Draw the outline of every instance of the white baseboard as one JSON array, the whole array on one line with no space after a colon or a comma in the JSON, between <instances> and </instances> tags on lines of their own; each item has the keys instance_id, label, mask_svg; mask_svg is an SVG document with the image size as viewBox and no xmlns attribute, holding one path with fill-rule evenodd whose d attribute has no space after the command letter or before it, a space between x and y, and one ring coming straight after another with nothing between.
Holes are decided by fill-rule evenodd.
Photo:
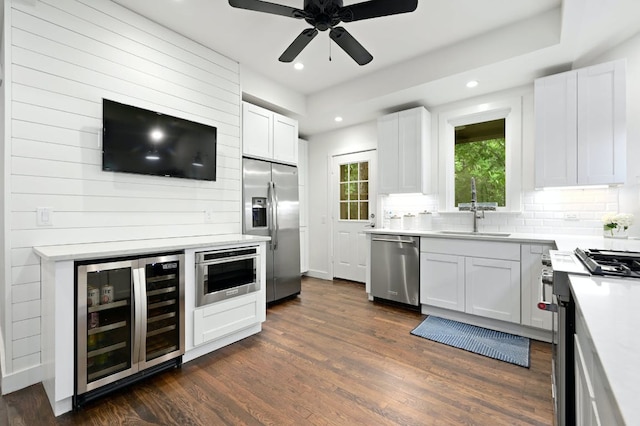
<instances>
[{"instance_id":1,"label":"white baseboard","mask_svg":"<svg viewBox=\"0 0 640 426\"><path fill-rule=\"evenodd\" d=\"M1 382L1 390L3 395L8 394L27 387L42 382L42 372L41 365L33 367L10 374L4 375Z\"/></svg>"},{"instance_id":2,"label":"white baseboard","mask_svg":"<svg viewBox=\"0 0 640 426\"><path fill-rule=\"evenodd\" d=\"M305 275L314 278L326 280L331 280L334 278L330 276L329 277L329 273L325 271L314 270L310 269L311 270L307 271Z\"/></svg>"}]
</instances>

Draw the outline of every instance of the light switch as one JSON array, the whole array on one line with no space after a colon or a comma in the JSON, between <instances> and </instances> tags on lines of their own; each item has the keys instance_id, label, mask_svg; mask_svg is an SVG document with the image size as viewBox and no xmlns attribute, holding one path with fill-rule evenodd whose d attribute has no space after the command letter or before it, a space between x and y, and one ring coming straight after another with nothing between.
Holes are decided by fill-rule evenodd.
<instances>
[{"instance_id":1,"label":"light switch","mask_svg":"<svg viewBox=\"0 0 640 426\"><path fill-rule=\"evenodd\" d=\"M50 207L38 207L36 210L36 226L53 226L53 209Z\"/></svg>"}]
</instances>

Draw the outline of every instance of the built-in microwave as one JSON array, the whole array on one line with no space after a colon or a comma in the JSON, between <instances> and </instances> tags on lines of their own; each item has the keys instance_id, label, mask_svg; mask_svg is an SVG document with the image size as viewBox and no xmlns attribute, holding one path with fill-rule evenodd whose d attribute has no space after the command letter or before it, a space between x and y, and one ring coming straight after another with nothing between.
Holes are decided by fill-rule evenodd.
<instances>
[{"instance_id":1,"label":"built-in microwave","mask_svg":"<svg viewBox=\"0 0 640 426\"><path fill-rule=\"evenodd\" d=\"M259 261L259 251L258 246L245 247L199 252L195 254L196 276L196 306L198 307L219 301L255 292L260 290Z\"/></svg>"}]
</instances>

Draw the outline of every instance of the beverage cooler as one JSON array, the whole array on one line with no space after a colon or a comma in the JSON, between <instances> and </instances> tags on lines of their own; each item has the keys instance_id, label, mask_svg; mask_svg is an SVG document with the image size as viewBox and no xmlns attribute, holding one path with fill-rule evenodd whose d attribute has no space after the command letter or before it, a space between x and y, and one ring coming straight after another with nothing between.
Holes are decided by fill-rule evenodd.
<instances>
[{"instance_id":1,"label":"beverage cooler","mask_svg":"<svg viewBox=\"0 0 640 426\"><path fill-rule=\"evenodd\" d=\"M101 263L76 262L76 304L77 308L76 325L76 387L73 406L78 407L87 401L153 373L181 365L184 347L184 254L177 253L153 257L118 259Z\"/></svg>"}]
</instances>

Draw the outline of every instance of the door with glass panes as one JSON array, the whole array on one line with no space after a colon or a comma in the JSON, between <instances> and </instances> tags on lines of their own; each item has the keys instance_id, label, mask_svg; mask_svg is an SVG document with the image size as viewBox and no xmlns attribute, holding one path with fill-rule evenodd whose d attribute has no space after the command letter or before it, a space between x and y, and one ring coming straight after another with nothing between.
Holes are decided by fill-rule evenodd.
<instances>
[{"instance_id":1,"label":"door with glass panes","mask_svg":"<svg viewBox=\"0 0 640 426\"><path fill-rule=\"evenodd\" d=\"M334 156L332 163L332 183L331 187L333 230L333 277L361 282L365 282L367 262L367 243L365 229L375 223L376 202L376 161L377 157L375 151L365 151L356 153Z\"/></svg>"}]
</instances>

